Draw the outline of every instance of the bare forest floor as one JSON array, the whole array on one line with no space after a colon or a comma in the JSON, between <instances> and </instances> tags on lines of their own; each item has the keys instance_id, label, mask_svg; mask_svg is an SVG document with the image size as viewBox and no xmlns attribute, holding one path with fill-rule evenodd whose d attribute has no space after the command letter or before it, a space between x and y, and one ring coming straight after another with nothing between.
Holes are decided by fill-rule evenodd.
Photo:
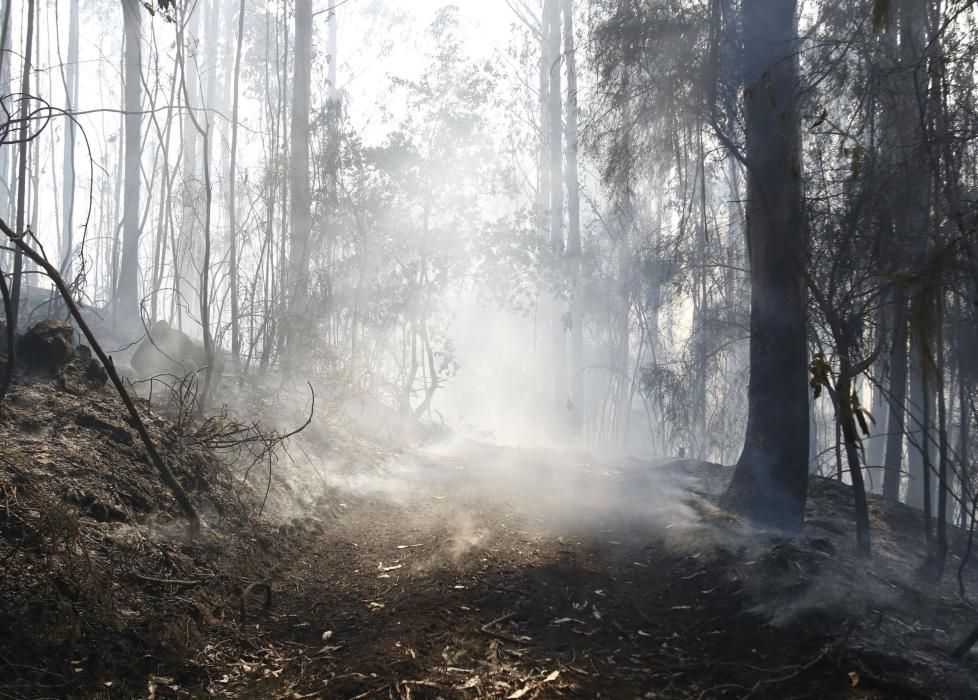
<instances>
[{"instance_id":1,"label":"bare forest floor","mask_svg":"<svg viewBox=\"0 0 978 700\"><path fill-rule=\"evenodd\" d=\"M0 411L0 697L489 698L970 698L978 692L978 652L952 662L948 652L978 621L978 612L958 598L954 556L943 587L924 582L914 573L924 556L921 517L905 507L873 501L875 557L864 563L854 557L849 489L821 479L812 484L807 529L798 539L754 532L715 505L729 472L718 466L687 461L655 464L566 452L489 447L453 438L409 448L385 446L348 434L306 435L305 452L321 449L331 474L319 498L305 497L298 516L255 515L262 489L231 488L237 477L185 431L154 413L149 427L208 523L203 536L188 544L174 503L145 458L115 396L70 370L54 378L21 375ZM973 572L965 579L972 595L978 586Z\"/></svg>"}]
</instances>

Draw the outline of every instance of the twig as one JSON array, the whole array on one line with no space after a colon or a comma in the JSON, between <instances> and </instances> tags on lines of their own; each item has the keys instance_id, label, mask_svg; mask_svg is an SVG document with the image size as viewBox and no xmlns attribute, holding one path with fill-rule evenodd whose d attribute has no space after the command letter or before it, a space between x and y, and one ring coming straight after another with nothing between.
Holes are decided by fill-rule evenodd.
<instances>
[{"instance_id":1,"label":"twig","mask_svg":"<svg viewBox=\"0 0 978 700\"><path fill-rule=\"evenodd\" d=\"M133 570L132 574L136 577L144 581L167 585L173 585L185 587L194 587L206 583L202 580L192 580L170 579L160 578L148 576Z\"/></svg>"},{"instance_id":2,"label":"twig","mask_svg":"<svg viewBox=\"0 0 978 700\"><path fill-rule=\"evenodd\" d=\"M525 646L527 642L507 633L491 629L489 628L494 625L507 620L513 617L515 613L511 612L493 620L480 627L480 631L489 636L513 643Z\"/></svg>"}]
</instances>

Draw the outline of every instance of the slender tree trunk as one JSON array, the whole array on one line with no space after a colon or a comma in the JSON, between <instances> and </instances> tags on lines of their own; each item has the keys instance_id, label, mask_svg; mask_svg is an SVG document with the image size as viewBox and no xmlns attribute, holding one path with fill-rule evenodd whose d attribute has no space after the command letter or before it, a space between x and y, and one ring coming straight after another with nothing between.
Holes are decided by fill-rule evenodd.
<instances>
[{"instance_id":1,"label":"slender tree trunk","mask_svg":"<svg viewBox=\"0 0 978 700\"><path fill-rule=\"evenodd\" d=\"M187 110L183 120L182 133L182 184L180 227L176 248L172 251L174 268L174 294L177 328L183 330L183 308L193 309L198 305L197 283L192 274L197 242L197 196L200 190L198 167L198 136L194 121L194 110L200 106L199 67L196 37L199 33L204 11L195 3L186 6L189 14L185 20L186 32L181 32L182 52L183 60L180 66Z\"/></svg>"},{"instance_id":2,"label":"slender tree trunk","mask_svg":"<svg viewBox=\"0 0 978 700\"><path fill-rule=\"evenodd\" d=\"M123 201L123 230L122 251L118 281L114 300L119 319L125 324L138 319L139 307L139 241L140 173L142 109L141 60L141 27L142 7L138 0L122 0L124 21L125 53L125 174Z\"/></svg>"},{"instance_id":3,"label":"slender tree trunk","mask_svg":"<svg viewBox=\"0 0 978 700\"><path fill-rule=\"evenodd\" d=\"M751 272L750 357L747 430L744 447L726 495L727 503L755 522L791 530L802 528L808 480L807 463L809 428L809 405L806 297L804 271L806 240L802 208L800 130L796 91L798 85L796 0L745 0L742 6L744 34L745 68L746 154L748 162L747 233Z\"/></svg>"},{"instance_id":4,"label":"slender tree trunk","mask_svg":"<svg viewBox=\"0 0 978 700\"><path fill-rule=\"evenodd\" d=\"M547 0L545 21L549 24L548 30L550 63L549 68L548 109L548 120L550 131L549 147L550 165L550 242L555 262L561 260L565 251L563 227L564 209L564 187L562 145L562 102L561 79L561 0ZM571 399L569 395L566 339L565 332L567 328L563 304L556 299L551 311L551 324L553 355L554 393L559 427L566 428Z\"/></svg>"},{"instance_id":5,"label":"slender tree trunk","mask_svg":"<svg viewBox=\"0 0 978 700\"><path fill-rule=\"evenodd\" d=\"M707 286L707 241L708 237L705 156L702 129L698 127L696 139L697 160L695 190L693 196L698 200L699 222L695 236L696 244L696 256L694 274L693 330L692 336L693 350L693 393L691 410L692 416L691 434L689 442L690 456L699 459L707 459L707 332L704 326L708 303Z\"/></svg>"},{"instance_id":6,"label":"slender tree trunk","mask_svg":"<svg viewBox=\"0 0 978 700\"><path fill-rule=\"evenodd\" d=\"M201 235L203 246L203 257L197 281L199 293L199 311L203 342L207 366L204 372L203 386L198 396L198 406L201 413L206 409L212 384L215 355L210 325L210 308L209 289L211 245L211 215L213 191L211 176L211 119L205 111L198 116L192 108L187 112L192 126L201 139L203 161L202 165L204 192L204 217ZM178 36L177 47L177 63L184 68L184 78L180 83L186 101L190 104L191 98L185 70L186 62L183 52L183 37Z\"/></svg>"},{"instance_id":7,"label":"slender tree trunk","mask_svg":"<svg viewBox=\"0 0 978 700\"><path fill-rule=\"evenodd\" d=\"M162 283L165 272L168 234L172 232L173 221L172 202L173 185L179 173L179 169L170 167L170 144L175 119L172 112L168 110L165 125L161 139L161 151L163 159L163 189L159 201L152 279L150 319L154 321L158 319L160 300L163 295ZM177 97L177 87L181 71L177 68L172 74L168 104L175 105Z\"/></svg>"},{"instance_id":8,"label":"slender tree trunk","mask_svg":"<svg viewBox=\"0 0 978 700\"><path fill-rule=\"evenodd\" d=\"M29 130L29 100L22 99L20 113L21 125L18 148L17 200L16 207L16 235L23 235L26 215L26 194L28 153L30 144L28 140ZM25 96L30 95L30 75L32 68L30 58L33 52L33 41L35 4L34 0L28 0L27 5L26 40L21 86L21 93ZM12 311L11 325L16 330L18 322L24 260L22 252L18 246L14 255L14 272L10 294Z\"/></svg>"},{"instance_id":9,"label":"slender tree trunk","mask_svg":"<svg viewBox=\"0 0 978 700\"><path fill-rule=\"evenodd\" d=\"M629 193L626 192L619 223L618 258L619 296L617 314L617 357L615 358L617 395L616 407L615 411L619 446L623 447L627 445L631 410L631 398L629 377L631 370L630 355L631 357L630 316L634 264L630 242L632 226L632 208Z\"/></svg>"},{"instance_id":10,"label":"slender tree trunk","mask_svg":"<svg viewBox=\"0 0 978 700\"><path fill-rule=\"evenodd\" d=\"M241 340L240 335L240 323L238 299L239 281L238 256L238 237L236 213L236 176L239 99L239 79L244 30L245 0L240 1L238 17L238 31L234 63L233 77L231 131L229 175L229 250L231 317L231 349L233 361L237 366L240 361Z\"/></svg>"},{"instance_id":11,"label":"slender tree trunk","mask_svg":"<svg viewBox=\"0 0 978 700\"><path fill-rule=\"evenodd\" d=\"M341 152L341 132L342 108L341 96L338 86L338 9L334 8L329 11L328 18L327 47L328 60L326 98L327 138L325 158L326 164L325 182L326 186L325 216L326 240L325 260L331 275L337 261L337 214L339 206L339 171ZM329 339L331 330L333 336L330 342L335 346L339 345L338 333L340 324L340 311L335 304L330 303L327 315L329 326L325 334ZM354 381L356 381L356 372L351 372Z\"/></svg>"},{"instance_id":12,"label":"slender tree trunk","mask_svg":"<svg viewBox=\"0 0 978 700\"><path fill-rule=\"evenodd\" d=\"M563 0L564 50L567 79L567 97L565 135L568 226L567 243L567 256L570 264L571 286L570 322L571 326L570 370L571 374L571 427L574 434L580 434L584 424L585 402L584 396L583 293L582 244L581 240L578 165L578 109L576 51L574 31L574 0Z\"/></svg>"},{"instance_id":13,"label":"slender tree trunk","mask_svg":"<svg viewBox=\"0 0 978 700\"><path fill-rule=\"evenodd\" d=\"M937 339L937 365L936 370L938 410L938 437L937 508L936 537L934 556L934 575L937 580L942 579L947 560L948 548L947 526L948 522L948 496L951 486L948 479L948 462L949 458L947 404L945 385L943 337ZM943 323L943 314L939 311L939 323Z\"/></svg>"},{"instance_id":14,"label":"slender tree trunk","mask_svg":"<svg viewBox=\"0 0 978 700\"><path fill-rule=\"evenodd\" d=\"M288 278L292 296L289 310L290 324L290 340L297 340L299 326L308 322L306 317L309 285L311 218L311 203L309 162L311 65L312 57L312 0L295 0L295 49L292 109L291 160L291 197L292 219Z\"/></svg>"},{"instance_id":15,"label":"slender tree trunk","mask_svg":"<svg viewBox=\"0 0 978 700\"><path fill-rule=\"evenodd\" d=\"M13 190L13 184L16 179L11 171L12 163L8 148L0 148L0 185L3 189L1 202L3 207L1 211L10 218L7 220L15 220L16 216L13 212L16 205L16 199ZM10 54L9 47L11 42L10 21L11 7L14 0L7 0L3 4L2 26L0 24L0 85L6 86L11 84ZM10 113L11 106L9 98L2 100L4 113ZM6 251L0 251L0 260L8 260Z\"/></svg>"},{"instance_id":16,"label":"slender tree trunk","mask_svg":"<svg viewBox=\"0 0 978 700\"><path fill-rule=\"evenodd\" d=\"M75 180L75 155L76 125L72 119L66 119L63 161L63 189L62 258L60 268L61 273L70 283L71 271L71 258L74 245L73 239ZM66 94L66 111L70 112L77 109L78 97L79 19L79 2L70 2L68 37L68 49L65 86Z\"/></svg>"},{"instance_id":17,"label":"slender tree trunk","mask_svg":"<svg viewBox=\"0 0 978 700\"><path fill-rule=\"evenodd\" d=\"M857 552L863 557L869 557L871 552L871 537L867 498L860 457L860 440L854 413L853 392L849 355L851 348L847 338L842 337L838 329L836 334L840 357L840 375L836 390L838 402L839 420L843 432L848 469L853 489L856 522ZM841 329L841 334L847 332Z\"/></svg>"},{"instance_id":18,"label":"slender tree trunk","mask_svg":"<svg viewBox=\"0 0 978 700\"><path fill-rule=\"evenodd\" d=\"M537 171L537 214L541 236L549 236L550 204L550 128L549 97L551 64L549 32L550 28L549 15L549 4L555 0L544 0L540 26L539 98L539 141Z\"/></svg>"}]
</instances>

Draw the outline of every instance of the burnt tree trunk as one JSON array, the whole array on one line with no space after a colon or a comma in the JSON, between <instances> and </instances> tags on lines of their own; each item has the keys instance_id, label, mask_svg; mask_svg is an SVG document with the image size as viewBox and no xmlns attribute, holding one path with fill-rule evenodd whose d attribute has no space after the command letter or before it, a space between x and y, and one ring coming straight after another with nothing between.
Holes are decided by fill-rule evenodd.
<instances>
[{"instance_id":1,"label":"burnt tree trunk","mask_svg":"<svg viewBox=\"0 0 978 700\"><path fill-rule=\"evenodd\" d=\"M806 241L802 210L801 159L799 134L796 0L745 0L743 6L745 89L747 184L747 233L752 297L750 319L750 375L748 387L748 420L744 447L725 498L728 505L756 523L791 530L802 528L808 480L809 394L808 386L804 257Z\"/></svg>"}]
</instances>

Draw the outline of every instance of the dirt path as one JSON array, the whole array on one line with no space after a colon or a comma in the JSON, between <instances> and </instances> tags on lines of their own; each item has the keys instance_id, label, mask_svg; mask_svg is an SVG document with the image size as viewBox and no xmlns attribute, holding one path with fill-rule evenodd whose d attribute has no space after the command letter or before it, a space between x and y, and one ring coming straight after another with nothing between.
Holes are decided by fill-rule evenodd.
<instances>
[{"instance_id":1,"label":"dirt path","mask_svg":"<svg viewBox=\"0 0 978 700\"><path fill-rule=\"evenodd\" d=\"M266 697L274 692L335 698L398 697L686 697L925 697L907 688L882 682L863 664L858 689L853 683L859 668L846 652L847 620L824 615L799 616L791 626L774 627L754 611L743 560L721 546L696 514L711 506L688 489L721 477L704 469L697 480L677 471L652 477L647 465L625 462L596 464L584 458L537 451L500 451L477 448L459 453L427 453L371 477L354 479L335 525L322 533L293 533L285 567L276 574L274 607L252 623L270 660L257 653L234 673L210 685L247 697Z\"/></svg>"}]
</instances>

